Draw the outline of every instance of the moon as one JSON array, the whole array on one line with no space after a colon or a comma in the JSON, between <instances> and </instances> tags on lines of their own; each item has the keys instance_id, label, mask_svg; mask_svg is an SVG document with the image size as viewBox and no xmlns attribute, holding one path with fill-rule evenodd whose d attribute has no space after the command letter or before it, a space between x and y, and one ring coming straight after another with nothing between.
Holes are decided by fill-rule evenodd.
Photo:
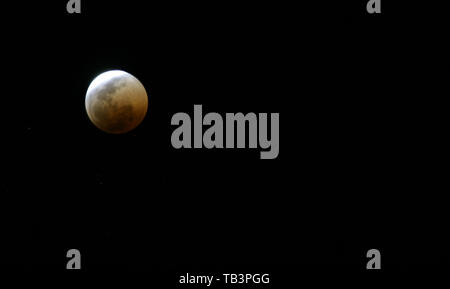
<instances>
[{"instance_id":1,"label":"moon","mask_svg":"<svg viewBox=\"0 0 450 289\"><path fill-rule=\"evenodd\" d=\"M136 77L124 71L118 70L111 70L98 75L91 83L88 88L85 101L86 110L89 118L96 127L105 132L115 134L120 134L128 132L136 128L143 120L147 112L148 106L148 97L145 89L141 82Z\"/></svg>"}]
</instances>

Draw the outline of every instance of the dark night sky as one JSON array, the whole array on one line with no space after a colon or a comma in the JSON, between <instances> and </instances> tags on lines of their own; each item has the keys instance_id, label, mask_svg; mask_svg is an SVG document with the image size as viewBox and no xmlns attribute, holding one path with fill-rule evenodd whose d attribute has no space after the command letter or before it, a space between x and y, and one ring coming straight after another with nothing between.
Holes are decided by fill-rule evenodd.
<instances>
[{"instance_id":1,"label":"dark night sky","mask_svg":"<svg viewBox=\"0 0 450 289\"><path fill-rule=\"evenodd\" d=\"M378 247L387 251L385 259L392 269L399 264L440 263L449 258L439 252L447 237L441 230L446 214L441 205L442 192L436 181L443 175L433 163L436 159L441 106L439 100L449 64L440 54L445 48L439 41L439 31L427 28L399 7L385 5L386 13L375 17L364 14L364 5L306 4L295 7L288 3L230 2L213 4L209 1L144 5L134 1L83 3L83 15L67 15L62 0L60 5L37 3L32 6L13 7L9 10L15 17L6 33L7 69L10 73L11 105L1 107L8 135L5 140L6 170L1 187L7 208L8 251L3 263L25 268L65 268L65 251L72 247L81 249L88 269L107 268L183 268L194 268L206 264L212 268L233 264L276 271L284 267L307 268L335 263L355 269L365 262L365 250ZM259 160L259 150L174 150L170 143L170 117L181 110L192 115L194 104L202 104L205 112L280 112L280 155L271 161ZM95 75L110 69L121 69L135 75L145 86L149 95L149 110L143 123L133 132L123 135L109 135L100 131L90 123L84 108L84 95ZM30 263L24 247L35 252ZM438 27L440 17L427 25Z\"/></svg>"}]
</instances>

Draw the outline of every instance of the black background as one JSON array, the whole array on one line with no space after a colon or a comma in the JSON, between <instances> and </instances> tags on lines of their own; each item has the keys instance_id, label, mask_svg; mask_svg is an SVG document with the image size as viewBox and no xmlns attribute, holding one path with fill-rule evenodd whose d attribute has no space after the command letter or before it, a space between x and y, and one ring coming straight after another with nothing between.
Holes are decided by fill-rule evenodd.
<instances>
[{"instance_id":1,"label":"black background","mask_svg":"<svg viewBox=\"0 0 450 289\"><path fill-rule=\"evenodd\" d=\"M178 272L268 272L273 274L273 285L328 275L343 282L361 275L373 281L381 275L365 273L366 251L374 247L382 251L383 274L448 268L446 208L439 180L443 177L443 103L448 66L443 28L446 24L438 7L400 3L395 7L383 0L382 15L368 15L365 9L366 1L338 1L305 3L245 1L204 1L145 4L135 1L82 1L82 15L68 15L63 2L20 4L5 8L10 17L1 20L5 38L6 92L2 108L5 129L2 192L5 229L2 264L8 269L65 274L66 253L71 247L81 250L84 274L110 276L112 272L140 272L142 278L175 287ZM172 114L182 111L192 115L194 104L203 104L203 112L280 112L280 152L277 160L259 160L259 150L173 149L170 142ZM138 129L123 135L109 135L98 130L87 118L84 105L85 91L95 76L110 69L122 69L138 77L149 93L149 111Z\"/></svg>"}]
</instances>

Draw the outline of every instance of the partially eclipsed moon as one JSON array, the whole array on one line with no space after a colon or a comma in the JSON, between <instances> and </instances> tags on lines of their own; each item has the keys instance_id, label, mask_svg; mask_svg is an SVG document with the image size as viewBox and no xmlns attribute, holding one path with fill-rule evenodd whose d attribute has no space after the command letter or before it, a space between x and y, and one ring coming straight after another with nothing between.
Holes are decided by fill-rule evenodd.
<instances>
[{"instance_id":1,"label":"partially eclipsed moon","mask_svg":"<svg viewBox=\"0 0 450 289\"><path fill-rule=\"evenodd\" d=\"M129 132L138 126L143 120L146 114L148 106L148 98L144 87L139 80L132 75L124 71L118 70L112 70L101 74L93 80L87 90L85 104L87 113L91 121L100 129L109 133L119 134Z\"/></svg>"}]
</instances>

